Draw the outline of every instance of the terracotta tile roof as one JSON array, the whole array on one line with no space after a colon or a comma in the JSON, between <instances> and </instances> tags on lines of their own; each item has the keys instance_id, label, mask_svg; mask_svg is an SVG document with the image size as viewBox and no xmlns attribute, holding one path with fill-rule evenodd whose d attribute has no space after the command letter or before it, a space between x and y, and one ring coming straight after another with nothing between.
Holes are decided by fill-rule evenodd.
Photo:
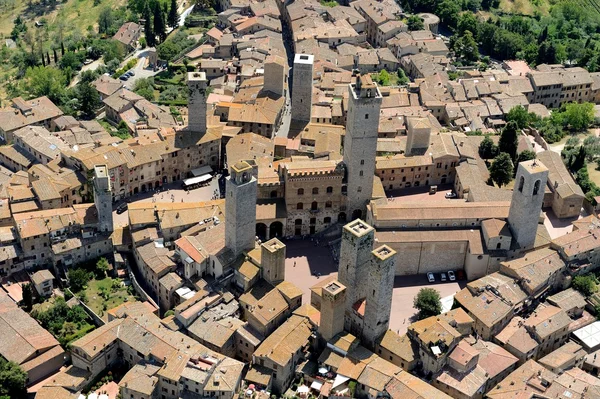
<instances>
[{"instance_id":1,"label":"terracotta tile roof","mask_svg":"<svg viewBox=\"0 0 600 399\"><path fill-rule=\"evenodd\" d=\"M309 322L306 318L299 316L293 315L261 343L255 352L253 356L267 358L282 367L286 366L292 360L292 354L299 350L307 344L308 340L312 333L312 328Z\"/></svg>"}]
</instances>

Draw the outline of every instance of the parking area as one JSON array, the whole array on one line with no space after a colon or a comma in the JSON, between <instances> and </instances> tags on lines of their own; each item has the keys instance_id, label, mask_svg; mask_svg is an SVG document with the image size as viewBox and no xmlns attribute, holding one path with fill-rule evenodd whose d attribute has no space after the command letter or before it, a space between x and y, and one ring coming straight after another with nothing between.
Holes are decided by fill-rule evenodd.
<instances>
[{"instance_id":1,"label":"parking area","mask_svg":"<svg viewBox=\"0 0 600 399\"><path fill-rule=\"evenodd\" d=\"M386 191L386 194L390 200L394 201L409 202L434 201L441 201L446 200L446 194L453 192L453 185L451 184L437 185L437 192L433 194L429 194L429 187L415 187L400 189L401 190Z\"/></svg>"},{"instance_id":2,"label":"parking area","mask_svg":"<svg viewBox=\"0 0 600 399\"><path fill-rule=\"evenodd\" d=\"M154 190L138 194L128 198L130 203L141 202L150 202L154 201L158 203L181 202L201 202L213 200L215 193L219 193L219 179L220 175L213 177L210 183L206 186L187 191L181 188L181 181L163 185L159 191ZM126 211L117 215L116 208L125 201L121 201L113 204L113 222L115 227L120 226L124 226L128 224L128 212Z\"/></svg>"},{"instance_id":3,"label":"parking area","mask_svg":"<svg viewBox=\"0 0 600 399\"><path fill-rule=\"evenodd\" d=\"M306 240L291 240L285 241L286 247L286 280L291 281L303 291L303 303L310 303L310 287L322 279L332 275L337 275L337 264L333 259L329 247L325 244L316 245L308 239ZM393 291L392 308L390 323L390 329L402 335L406 330L408 325L413 322L417 312L413 307L413 299L421 288L430 287L438 290L442 298L456 293L466 285L465 281L458 282L428 283L425 275L418 275L414 276L402 276L396 277ZM436 280L439 281L439 274L435 274Z\"/></svg>"}]
</instances>

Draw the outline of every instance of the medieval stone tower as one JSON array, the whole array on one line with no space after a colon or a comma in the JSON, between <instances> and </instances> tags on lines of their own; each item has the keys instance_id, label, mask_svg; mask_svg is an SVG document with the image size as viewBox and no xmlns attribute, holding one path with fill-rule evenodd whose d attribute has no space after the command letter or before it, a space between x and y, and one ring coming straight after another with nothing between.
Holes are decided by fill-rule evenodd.
<instances>
[{"instance_id":1,"label":"medieval stone tower","mask_svg":"<svg viewBox=\"0 0 600 399\"><path fill-rule=\"evenodd\" d=\"M246 161L240 161L231 167L231 174L226 179L226 226L225 233L226 247L232 250L236 256L240 255L245 250L250 250L254 248L255 240L256 216L257 181L252 174L252 168Z\"/></svg>"},{"instance_id":2,"label":"medieval stone tower","mask_svg":"<svg viewBox=\"0 0 600 399\"><path fill-rule=\"evenodd\" d=\"M380 91L369 75L361 75L357 74L354 83L349 83L349 102L343 158L347 171L347 208L352 214L352 219L362 218L367 204L372 198L379 120L379 116L382 99Z\"/></svg>"},{"instance_id":3,"label":"medieval stone tower","mask_svg":"<svg viewBox=\"0 0 600 399\"><path fill-rule=\"evenodd\" d=\"M285 269L286 247L283 243L276 238L274 238L261 245L261 258L262 278L273 285L276 285L285 280Z\"/></svg>"},{"instance_id":4,"label":"medieval stone tower","mask_svg":"<svg viewBox=\"0 0 600 399\"><path fill-rule=\"evenodd\" d=\"M407 141L405 153L407 155L421 155L425 153L429 147L431 142L431 124L427 118L408 117L406 118L407 132Z\"/></svg>"},{"instance_id":5,"label":"medieval stone tower","mask_svg":"<svg viewBox=\"0 0 600 399\"><path fill-rule=\"evenodd\" d=\"M263 90L270 92L278 96L284 96L284 85L285 79L286 61L282 57L275 55L271 55L266 58L264 66L264 86Z\"/></svg>"},{"instance_id":6,"label":"medieval stone tower","mask_svg":"<svg viewBox=\"0 0 600 399\"><path fill-rule=\"evenodd\" d=\"M205 72L189 72L187 78L188 78L187 83L189 91L188 112L188 129L193 132L206 133L207 125L206 113L207 109L206 102L207 97L206 92L208 84Z\"/></svg>"},{"instance_id":7,"label":"medieval stone tower","mask_svg":"<svg viewBox=\"0 0 600 399\"><path fill-rule=\"evenodd\" d=\"M510 229L521 250L532 248L536 237L540 212L542 208L543 197L548 177L548 170L539 160L532 160L521 162L518 166L508 219Z\"/></svg>"},{"instance_id":8,"label":"medieval stone tower","mask_svg":"<svg viewBox=\"0 0 600 399\"><path fill-rule=\"evenodd\" d=\"M346 286L348 290L346 297L346 311L351 310L353 305L363 296L363 288L368 274L365 265L371 260L371 253L374 242L374 229L366 223L361 220L355 220L345 225L343 229L340 253L340 260L338 270L338 278L339 282Z\"/></svg>"},{"instance_id":9,"label":"medieval stone tower","mask_svg":"<svg viewBox=\"0 0 600 399\"><path fill-rule=\"evenodd\" d=\"M294 59L293 72L292 103L292 120L306 122L310 122L312 109L312 92L314 56L307 54L296 54Z\"/></svg>"},{"instance_id":10,"label":"medieval stone tower","mask_svg":"<svg viewBox=\"0 0 600 399\"><path fill-rule=\"evenodd\" d=\"M344 329L360 338L366 347L373 349L378 338L382 336L388 328L391 309L395 270L395 251L385 245L373 250L374 240L374 229L362 220L358 219L346 224L343 229L338 274L338 281L346 287L344 319ZM325 297L325 289L322 296ZM324 298L322 304L326 303Z\"/></svg>"},{"instance_id":11,"label":"medieval stone tower","mask_svg":"<svg viewBox=\"0 0 600 399\"><path fill-rule=\"evenodd\" d=\"M374 348L377 341L388 330L391 311L395 271L395 259L396 252L387 246L383 245L372 251L372 256L367 279L363 282L367 287L363 320L362 343L368 347Z\"/></svg>"},{"instance_id":12,"label":"medieval stone tower","mask_svg":"<svg viewBox=\"0 0 600 399\"><path fill-rule=\"evenodd\" d=\"M113 232L112 200L112 196L109 173L106 165L96 165L94 168L94 201L98 214L98 229L102 232Z\"/></svg>"},{"instance_id":13,"label":"medieval stone tower","mask_svg":"<svg viewBox=\"0 0 600 399\"><path fill-rule=\"evenodd\" d=\"M345 305L346 297L346 287L338 281L334 280L327 284L322 290L322 298L321 302L319 332L324 339L328 341L344 330Z\"/></svg>"}]
</instances>

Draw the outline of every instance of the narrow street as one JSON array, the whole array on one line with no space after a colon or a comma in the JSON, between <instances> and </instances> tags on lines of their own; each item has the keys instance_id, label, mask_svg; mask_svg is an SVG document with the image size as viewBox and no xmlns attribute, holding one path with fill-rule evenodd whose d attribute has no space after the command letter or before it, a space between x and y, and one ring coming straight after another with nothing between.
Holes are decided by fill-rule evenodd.
<instances>
[{"instance_id":1,"label":"narrow street","mask_svg":"<svg viewBox=\"0 0 600 399\"><path fill-rule=\"evenodd\" d=\"M286 52L288 65L289 68L287 84L288 88L285 93L286 100L282 114L281 122L278 128L274 133L274 137L288 137L291 123L291 93L293 74L293 68L292 68L294 59L293 40L290 28L286 23L282 21L282 38Z\"/></svg>"}]
</instances>

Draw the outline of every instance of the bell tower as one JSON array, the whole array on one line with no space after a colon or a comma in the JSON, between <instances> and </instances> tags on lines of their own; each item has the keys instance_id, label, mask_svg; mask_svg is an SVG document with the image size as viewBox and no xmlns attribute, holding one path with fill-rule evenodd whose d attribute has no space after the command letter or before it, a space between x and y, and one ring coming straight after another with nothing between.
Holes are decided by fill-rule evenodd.
<instances>
[{"instance_id":1,"label":"bell tower","mask_svg":"<svg viewBox=\"0 0 600 399\"><path fill-rule=\"evenodd\" d=\"M520 249L525 250L532 248L536 237L539 219L543 201L544 193L548 177L548 169L538 160L532 160L519 163L518 166L508 218L510 229Z\"/></svg>"}]
</instances>

